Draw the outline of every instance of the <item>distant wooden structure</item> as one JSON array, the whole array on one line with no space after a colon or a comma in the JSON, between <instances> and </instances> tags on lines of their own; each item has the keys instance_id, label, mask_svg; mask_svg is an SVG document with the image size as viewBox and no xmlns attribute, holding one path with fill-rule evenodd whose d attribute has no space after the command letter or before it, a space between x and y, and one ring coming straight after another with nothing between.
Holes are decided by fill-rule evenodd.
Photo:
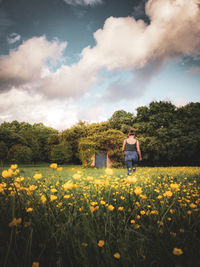
<instances>
[{"instance_id":1,"label":"distant wooden structure","mask_svg":"<svg viewBox=\"0 0 200 267\"><path fill-rule=\"evenodd\" d=\"M101 152L103 153L98 153L93 155L91 159L92 159L91 167L92 166L93 166L97 168L105 168L103 167L111 168L112 166L112 162L108 155L108 152Z\"/></svg>"}]
</instances>

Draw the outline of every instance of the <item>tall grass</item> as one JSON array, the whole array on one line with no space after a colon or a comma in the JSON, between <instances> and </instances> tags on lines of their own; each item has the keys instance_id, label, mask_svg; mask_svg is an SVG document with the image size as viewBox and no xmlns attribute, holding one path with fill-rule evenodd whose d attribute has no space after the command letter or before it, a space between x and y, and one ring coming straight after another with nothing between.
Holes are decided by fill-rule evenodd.
<instances>
[{"instance_id":1,"label":"tall grass","mask_svg":"<svg viewBox=\"0 0 200 267\"><path fill-rule=\"evenodd\" d=\"M65 267L72 266L102 266L185 266L199 266L200 244L200 216L199 212L200 194L200 168L194 167L148 168L138 168L136 174L132 177L126 177L126 169L85 169L80 166L66 166L60 169L54 164L53 168L45 166L27 167L22 165L17 172L16 166L12 166L12 171L6 176L3 170L0 182L0 214L1 218L0 231L0 258L1 266L7 267L14 266L24 267L31 266Z\"/></svg>"}]
</instances>

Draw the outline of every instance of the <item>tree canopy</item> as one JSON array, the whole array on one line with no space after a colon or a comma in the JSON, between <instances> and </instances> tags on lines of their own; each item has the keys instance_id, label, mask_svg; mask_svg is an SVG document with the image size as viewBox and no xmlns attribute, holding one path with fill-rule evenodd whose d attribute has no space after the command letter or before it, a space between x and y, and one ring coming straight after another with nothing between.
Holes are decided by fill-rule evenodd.
<instances>
[{"instance_id":1,"label":"tree canopy","mask_svg":"<svg viewBox=\"0 0 200 267\"><path fill-rule=\"evenodd\" d=\"M129 128L133 128L136 132L136 137L139 141L143 159L141 164L154 166L177 165L200 165L200 103L190 103L184 106L178 108L170 102L164 101L157 102L153 101L147 106L142 106L137 108L136 115L122 110L115 111L111 117L105 122L89 124L81 121L72 127L61 132L57 130L39 123L32 125L26 122L20 122L16 121L10 122L3 122L0 126L0 161L5 163L12 162L21 163L51 162L55 161L59 163L81 163L84 158L90 160L90 154L103 150L108 152L110 157L123 164L123 159L121 151L123 140L128 132Z\"/></svg>"}]
</instances>

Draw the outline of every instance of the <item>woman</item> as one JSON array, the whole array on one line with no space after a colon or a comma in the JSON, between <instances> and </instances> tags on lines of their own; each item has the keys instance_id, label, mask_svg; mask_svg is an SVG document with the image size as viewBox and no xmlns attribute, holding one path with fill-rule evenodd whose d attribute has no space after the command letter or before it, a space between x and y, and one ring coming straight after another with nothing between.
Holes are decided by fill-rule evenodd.
<instances>
[{"instance_id":1,"label":"woman","mask_svg":"<svg viewBox=\"0 0 200 267\"><path fill-rule=\"evenodd\" d=\"M129 132L129 136L128 138L124 140L122 150L124 152L125 158L125 163L127 168L128 174L129 175L131 175L132 171L135 172L136 170L136 164L138 161L138 155L141 162L142 158L139 143L139 141L135 139L135 134L133 129L130 129Z\"/></svg>"}]
</instances>

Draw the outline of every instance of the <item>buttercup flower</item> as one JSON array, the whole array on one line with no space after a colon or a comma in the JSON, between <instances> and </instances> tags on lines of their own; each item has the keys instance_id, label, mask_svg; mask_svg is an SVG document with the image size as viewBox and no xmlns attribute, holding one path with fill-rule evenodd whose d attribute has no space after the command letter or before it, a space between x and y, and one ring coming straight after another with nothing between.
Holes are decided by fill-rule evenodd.
<instances>
[{"instance_id":1,"label":"buttercup flower","mask_svg":"<svg viewBox=\"0 0 200 267\"><path fill-rule=\"evenodd\" d=\"M173 250L173 254L178 256L183 254L183 253L182 249L178 248L174 248Z\"/></svg>"},{"instance_id":2,"label":"buttercup flower","mask_svg":"<svg viewBox=\"0 0 200 267\"><path fill-rule=\"evenodd\" d=\"M26 209L26 212L29 213L33 211L33 208L30 207Z\"/></svg>"},{"instance_id":3,"label":"buttercup flower","mask_svg":"<svg viewBox=\"0 0 200 267\"><path fill-rule=\"evenodd\" d=\"M103 247L105 243L104 240L99 240L98 245L99 247Z\"/></svg>"},{"instance_id":4,"label":"buttercup flower","mask_svg":"<svg viewBox=\"0 0 200 267\"><path fill-rule=\"evenodd\" d=\"M108 205L108 210L113 211L114 210L114 206L112 205Z\"/></svg>"},{"instance_id":5,"label":"buttercup flower","mask_svg":"<svg viewBox=\"0 0 200 267\"><path fill-rule=\"evenodd\" d=\"M32 267L39 267L39 262L33 262Z\"/></svg>"},{"instance_id":6,"label":"buttercup flower","mask_svg":"<svg viewBox=\"0 0 200 267\"><path fill-rule=\"evenodd\" d=\"M13 170L17 169L18 165L16 164L12 164L10 168Z\"/></svg>"},{"instance_id":7,"label":"buttercup flower","mask_svg":"<svg viewBox=\"0 0 200 267\"><path fill-rule=\"evenodd\" d=\"M113 258L120 259L120 254L118 252L113 255L115 257Z\"/></svg>"},{"instance_id":8,"label":"buttercup flower","mask_svg":"<svg viewBox=\"0 0 200 267\"><path fill-rule=\"evenodd\" d=\"M71 189L75 186L74 185L72 181L68 181L68 182L62 185L63 189L66 191Z\"/></svg>"},{"instance_id":9,"label":"buttercup flower","mask_svg":"<svg viewBox=\"0 0 200 267\"><path fill-rule=\"evenodd\" d=\"M166 197L170 197L174 194L170 191L167 191L162 195Z\"/></svg>"},{"instance_id":10,"label":"buttercup flower","mask_svg":"<svg viewBox=\"0 0 200 267\"><path fill-rule=\"evenodd\" d=\"M175 183L172 183L170 186L172 191L179 191L179 185Z\"/></svg>"},{"instance_id":11,"label":"buttercup flower","mask_svg":"<svg viewBox=\"0 0 200 267\"><path fill-rule=\"evenodd\" d=\"M50 201L53 201L57 199L57 196L53 195L50 196Z\"/></svg>"},{"instance_id":12,"label":"buttercup flower","mask_svg":"<svg viewBox=\"0 0 200 267\"><path fill-rule=\"evenodd\" d=\"M130 177L132 176L128 177L127 176L126 183L133 184L137 182L137 178L135 177Z\"/></svg>"},{"instance_id":13,"label":"buttercup flower","mask_svg":"<svg viewBox=\"0 0 200 267\"><path fill-rule=\"evenodd\" d=\"M15 217L9 224L9 227L16 227L20 225L22 221L22 219L20 218L16 219Z\"/></svg>"},{"instance_id":14,"label":"buttercup flower","mask_svg":"<svg viewBox=\"0 0 200 267\"><path fill-rule=\"evenodd\" d=\"M57 169L57 163L52 163L51 165L50 163L50 168L55 169Z\"/></svg>"},{"instance_id":15,"label":"buttercup flower","mask_svg":"<svg viewBox=\"0 0 200 267\"><path fill-rule=\"evenodd\" d=\"M2 173L2 177L5 178L10 178L12 176L13 172L10 168L9 170L4 170Z\"/></svg>"},{"instance_id":16,"label":"buttercup flower","mask_svg":"<svg viewBox=\"0 0 200 267\"><path fill-rule=\"evenodd\" d=\"M46 198L43 194L40 199L43 204L45 204L47 199Z\"/></svg>"},{"instance_id":17,"label":"buttercup flower","mask_svg":"<svg viewBox=\"0 0 200 267\"><path fill-rule=\"evenodd\" d=\"M41 173L37 173L32 177L37 180L38 180L42 178L42 174Z\"/></svg>"},{"instance_id":18,"label":"buttercup flower","mask_svg":"<svg viewBox=\"0 0 200 267\"><path fill-rule=\"evenodd\" d=\"M142 188L138 186L139 187L136 187L134 191L136 195L140 195L142 192Z\"/></svg>"}]
</instances>

